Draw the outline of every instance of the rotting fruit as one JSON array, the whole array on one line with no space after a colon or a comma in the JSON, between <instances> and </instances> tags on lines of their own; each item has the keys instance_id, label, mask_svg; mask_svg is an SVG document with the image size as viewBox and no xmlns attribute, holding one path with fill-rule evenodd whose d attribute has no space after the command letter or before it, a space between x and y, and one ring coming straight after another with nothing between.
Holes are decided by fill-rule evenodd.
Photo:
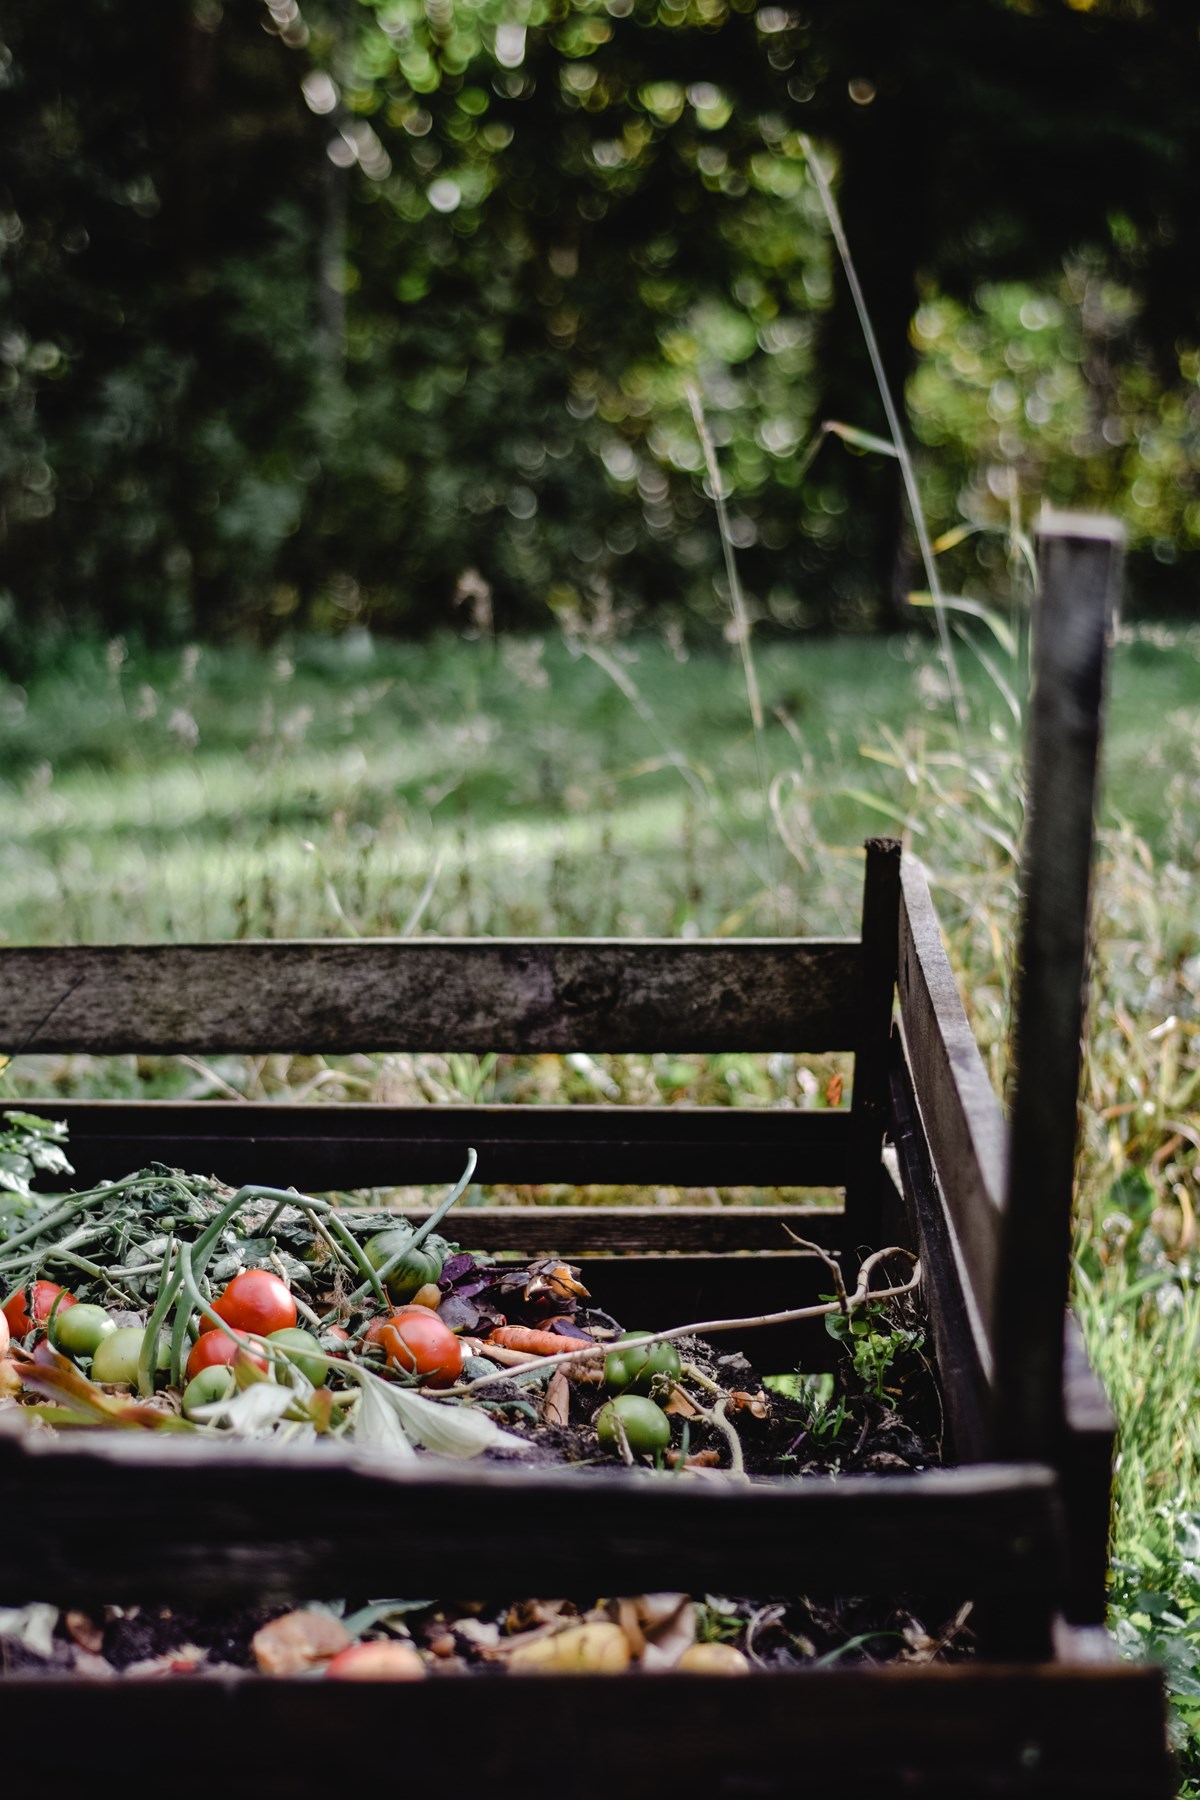
<instances>
[{"instance_id":1,"label":"rotting fruit","mask_svg":"<svg viewBox=\"0 0 1200 1800\"><path fill-rule=\"evenodd\" d=\"M404 1373L417 1377L431 1388L451 1386L461 1374L464 1358L461 1342L449 1328L425 1309L415 1309L392 1315L379 1332L378 1341L385 1352L388 1362Z\"/></svg>"},{"instance_id":2,"label":"rotting fruit","mask_svg":"<svg viewBox=\"0 0 1200 1800\"><path fill-rule=\"evenodd\" d=\"M680 1378L682 1367L680 1356L673 1343L667 1342L636 1348L622 1349L620 1344L644 1334L626 1331L616 1347L605 1357L604 1374L606 1384L616 1392L650 1393L656 1382L665 1393L670 1384Z\"/></svg>"},{"instance_id":3,"label":"rotting fruit","mask_svg":"<svg viewBox=\"0 0 1200 1800\"><path fill-rule=\"evenodd\" d=\"M231 1329L255 1332L266 1337L275 1331L295 1327L297 1320L296 1303L288 1287L277 1275L263 1269L247 1269L233 1278L218 1299L212 1303L213 1310Z\"/></svg>"},{"instance_id":4,"label":"rotting fruit","mask_svg":"<svg viewBox=\"0 0 1200 1800\"><path fill-rule=\"evenodd\" d=\"M92 1380L102 1384L136 1384L138 1377L138 1366L145 1333L141 1327L122 1327L103 1337L94 1352L91 1368ZM165 1339L160 1336L155 1364L157 1370L161 1371L169 1368L170 1358L169 1347Z\"/></svg>"},{"instance_id":5,"label":"rotting fruit","mask_svg":"<svg viewBox=\"0 0 1200 1800\"><path fill-rule=\"evenodd\" d=\"M370 1238L363 1247L366 1258L377 1271L384 1269L391 1260L399 1255L400 1259L384 1279L384 1285L391 1299L397 1303L410 1300L425 1286L437 1283L441 1276L445 1258L443 1241L431 1236L423 1244L414 1246L412 1241L414 1234L411 1226L401 1225L386 1229Z\"/></svg>"},{"instance_id":6,"label":"rotting fruit","mask_svg":"<svg viewBox=\"0 0 1200 1800\"><path fill-rule=\"evenodd\" d=\"M204 1369L214 1366L228 1366L233 1364L239 1350L243 1350L261 1370L266 1371L268 1365L266 1359L248 1347L246 1332L238 1330L232 1332L215 1329L202 1334L193 1345L186 1364L186 1371L189 1381Z\"/></svg>"},{"instance_id":7,"label":"rotting fruit","mask_svg":"<svg viewBox=\"0 0 1200 1800\"><path fill-rule=\"evenodd\" d=\"M115 1333L118 1328L115 1321L101 1305L89 1303L80 1303L66 1308L60 1307L50 1328L50 1336L56 1348L72 1356L94 1356L101 1342Z\"/></svg>"},{"instance_id":8,"label":"rotting fruit","mask_svg":"<svg viewBox=\"0 0 1200 1800\"><path fill-rule=\"evenodd\" d=\"M182 1396L182 1410L185 1417L192 1419L199 1407L215 1403L225 1399L233 1392L236 1384L229 1365L213 1364L201 1370L187 1383Z\"/></svg>"},{"instance_id":9,"label":"rotting fruit","mask_svg":"<svg viewBox=\"0 0 1200 1800\"><path fill-rule=\"evenodd\" d=\"M325 1676L330 1679L404 1681L424 1678L425 1668L419 1653L413 1645L394 1640L352 1644L332 1658L325 1668Z\"/></svg>"},{"instance_id":10,"label":"rotting fruit","mask_svg":"<svg viewBox=\"0 0 1200 1800\"><path fill-rule=\"evenodd\" d=\"M37 1280L9 1296L4 1304L3 1311L13 1338L22 1339L37 1327L44 1326L53 1312L57 1317L64 1309L77 1305L75 1297L58 1284L44 1280Z\"/></svg>"},{"instance_id":11,"label":"rotting fruit","mask_svg":"<svg viewBox=\"0 0 1200 1800\"><path fill-rule=\"evenodd\" d=\"M315 1387L320 1387L325 1379L329 1360L321 1349L318 1341L312 1333L302 1328L293 1326L268 1333L268 1342Z\"/></svg>"},{"instance_id":12,"label":"rotting fruit","mask_svg":"<svg viewBox=\"0 0 1200 1800\"><path fill-rule=\"evenodd\" d=\"M622 1431L631 1452L637 1455L651 1455L667 1448L671 1439L670 1420L652 1399L635 1394L622 1394L604 1404L594 1421L598 1439L603 1446L619 1450Z\"/></svg>"}]
</instances>

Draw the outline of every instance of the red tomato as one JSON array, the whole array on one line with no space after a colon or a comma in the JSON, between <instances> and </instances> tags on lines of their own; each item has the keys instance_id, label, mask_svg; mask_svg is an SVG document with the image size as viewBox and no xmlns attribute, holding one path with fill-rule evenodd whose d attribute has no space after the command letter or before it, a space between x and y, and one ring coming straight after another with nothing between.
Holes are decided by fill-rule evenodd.
<instances>
[{"instance_id":1,"label":"red tomato","mask_svg":"<svg viewBox=\"0 0 1200 1800\"><path fill-rule=\"evenodd\" d=\"M21 1339L36 1327L44 1325L59 1297L58 1312L76 1304L75 1298L59 1285L43 1280L37 1280L27 1289L17 1290L5 1303L3 1309L12 1337Z\"/></svg>"},{"instance_id":2,"label":"red tomato","mask_svg":"<svg viewBox=\"0 0 1200 1800\"><path fill-rule=\"evenodd\" d=\"M415 1312L419 1314L428 1310L416 1307L410 1303L378 1316L371 1323L363 1334L361 1341L365 1344L375 1344L380 1342L383 1331L392 1323Z\"/></svg>"},{"instance_id":3,"label":"red tomato","mask_svg":"<svg viewBox=\"0 0 1200 1800\"><path fill-rule=\"evenodd\" d=\"M204 1369L215 1366L232 1364L239 1348L243 1345L247 1336L246 1331L236 1330L231 1333L214 1328L203 1333L193 1345L186 1364L186 1373L189 1381ZM253 1361L265 1371L268 1367L268 1360L251 1352Z\"/></svg>"},{"instance_id":4,"label":"red tomato","mask_svg":"<svg viewBox=\"0 0 1200 1800\"><path fill-rule=\"evenodd\" d=\"M291 1293L279 1277L265 1270L249 1269L236 1276L227 1286L219 1299L213 1302L213 1309L232 1329L255 1332L265 1336L276 1330L294 1327L297 1321L297 1308Z\"/></svg>"},{"instance_id":5,"label":"red tomato","mask_svg":"<svg viewBox=\"0 0 1200 1800\"><path fill-rule=\"evenodd\" d=\"M379 1333L379 1339L389 1362L407 1374L419 1376L430 1387L451 1386L461 1373L464 1359L462 1345L451 1330L425 1308L415 1308L411 1311L392 1315Z\"/></svg>"}]
</instances>

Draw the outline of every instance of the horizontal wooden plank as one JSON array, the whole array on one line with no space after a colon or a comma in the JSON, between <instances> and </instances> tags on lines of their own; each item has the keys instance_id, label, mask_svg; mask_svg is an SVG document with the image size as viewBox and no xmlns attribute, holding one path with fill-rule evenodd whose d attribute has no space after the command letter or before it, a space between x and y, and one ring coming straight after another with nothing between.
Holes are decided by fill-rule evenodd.
<instances>
[{"instance_id":1,"label":"horizontal wooden plank","mask_svg":"<svg viewBox=\"0 0 1200 1800\"><path fill-rule=\"evenodd\" d=\"M53 948L16 947L0 950L0 1006L6 1052L55 1051L177 1053L342 1053L391 1050L484 1052L830 1050L854 1047L860 946L853 940L474 939L372 940L361 939Z\"/></svg>"},{"instance_id":2,"label":"horizontal wooden plank","mask_svg":"<svg viewBox=\"0 0 1200 1800\"><path fill-rule=\"evenodd\" d=\"M98 1433L65 1441L18 1429L0 1436L0 1508L22 1528L0 1540L0 1601L112 1602L294 1598L321 1594L447 1592L482 1598L526 1593L568 1595L648 1591L821 1594L935 1590L964 1597L1001 1589L1017 1596L1053 1592L1059 1555L1056 1482L1036 1465L926 1471L915 1475L745 1483L662 1477L594 1467L563 1470L475 1461L465 1466L427 1458L410 1464L324 1446L316 1450L243 1443L156 1442L134 1433Z\"/></svg>"},{"instance_id":3,"label":"horizontal wooden plank","mask_svg":"<svg viewBox=\"0 0 1200 1800\"><path fill-rule=\"evenodd\" d=\"M794 1251L789 1231L833 1252L843 1247L844 1215L839 1207L745 1206L482 1206L455 1211L442 1229L470 1249L570 1256L620 1253L665 1254L690 1253L710 1255L757 1251ZM426 1208L395 1208L397 1216L421 1222L428 1212Z\"/></svg>"},{"instance_id":4,"label":"horizontal wooden plank","mask_svg":"<svg viewBox=\"0 0 1200 1800\"><path fill-rule=\"evenodd\" d=\"M852 1124L849 1111L681 1106L494 1106L278 1105L225 1102L62 1102L50 1097L21 1104L66 1123L79 1187L128 1172L154 1160L241 1184L296 1185L314 1192L453 1181L462 1170L467 1146L478 1151L478 1181L488 1184L667 1184L681 1186L839 1186L845 1178Z\"/></svg>"},{"instance_id":5,"label":"horizontal wooden plank","mask_svg":"<svg viewBox=\"0 0 1200 1800\"><path fill-rule=\"evenodd\" d=\"M914 858L903 857L898 986L902 1031L924 1134L976 1312L982 1322L991 1352L1007 1138L1003 1118L967 1019L944 949L924 870Z\"/></svg>"},{"instance_id":6,"label":"horizontal wooden plank","mask_svg":"<svg viewBox=\"0 0 1200 1800\"><path fill-rule=\"evenodd\" d=\"M233 1800L292 1800L326 1791L364 1746L377 1756L402 1745L404 1786L441 1793L457 1777L497 1800L527 1800L532 1754L538 1768L567 1771L574 1800L661 1800L667 1765L673 1792L793 1800L800 1793L828 1793L840 1800L873 1800L890 1793L930 1800L1169 1800L1176 1791L1167 1751L1161 1674L1151 1668L961 1664L750 1674L731 1690L717 1679L668 1673L591 1678L520 1676L401 1684L340 1683L334 1704L309 1682L180 1680L110 1683L16 1679L0 1683L0 1711L11 1720L4 1760L13 1790L43 1791L50 1745L56 1783L115 1792L128 1785L131 1750L145 1768L169 1769L172 1800L211 1796L215 1782Z\"/></svg>"}]
</instances>

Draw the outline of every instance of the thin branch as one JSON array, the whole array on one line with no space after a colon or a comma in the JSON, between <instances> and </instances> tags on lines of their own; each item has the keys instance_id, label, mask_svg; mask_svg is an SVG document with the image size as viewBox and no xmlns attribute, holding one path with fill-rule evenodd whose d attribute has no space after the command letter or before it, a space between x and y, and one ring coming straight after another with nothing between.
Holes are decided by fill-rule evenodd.
<instances>
[{"instance_id":1,"label":"thin branch","mask_svg":"<svg viewBox=\"0 0 1200 1800\"><path fill-rule=\"evenodd\" d=\"M934 607L943 659L950 688L960 746L965 741L966 703L946 623L944 597L915 476L915 470L884 367L875 334L837 204L808 136L800 133L800 143L824 209L852 296L901 470L910 513Z\"/></svg>"},{"instance_id":2,"label":"thin branch","mask_svg":"<svg viewBox=\"0 0 1200 1800\"><path fill-rule=\"evenodd\" d=\"M861 1265L854 1293L846 1299L752 1317L700 1321L621 1341L622 1353L689 1336L706 1336L725 1331L750 1329L799 1322L843 1312L853 1312L866 1303L900 1297L914 1292L921 1282L921 1265L915 1254L902 1246L891 1246L874 1253ZM613 1346L609 1343L598 1343L549 1357L537 1357L493 1375L479 1377L466 1384L445 1391L446 1397L469 1395L498 1380L513 1380L525 1375L542 1374L557 1366L569 1365L608 1355ZM870 1292L870 1277L880 1262L897 1255L908 1257L913 1264L913 1274L908 1283ZM485 1339L482 1353L487 1354Z\"/></svg>"}]
</instances>

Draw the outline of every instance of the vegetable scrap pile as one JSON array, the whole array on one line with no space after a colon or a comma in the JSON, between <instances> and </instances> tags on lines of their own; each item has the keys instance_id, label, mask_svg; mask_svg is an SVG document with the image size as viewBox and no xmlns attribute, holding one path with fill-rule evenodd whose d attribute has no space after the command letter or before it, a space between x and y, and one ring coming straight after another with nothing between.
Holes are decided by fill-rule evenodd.
<instances>
[{"instance_id":1,"label":"vegetable scrap pile","mask_svg":"<svg viewBox=\"0 0 1200 1800\"><path fill-rule=\"evenodd\" d=\"M107 1607L88 1612L38 1604L0 1610L0 1671L8 1675L100 1679L255 1675L409 1681L465 1674L497 1675L688 1672L725 1675L842 1665L960 1659L971 1652L970 1608L931 1626L905 1607L871 1608L860 1600L823 1608L804 1600L759 1601L710 1595L698 1601L679 1593L654 1593L578 1606L568 1601L532 1599L487 1607L386 1599L356 1607L343 1602L312 1603L302 1608L191 1613L159 1607Z\"/></svg>"},{"instance_id":2,"label":"vegetable scrap pile","mask_svg":"<svg viewBox=\"0 0 1200 1800\"><path fill-rule=\"evenodd\" d=\"M551 1257L526 1264L493 1262L460 1252L437 1229L472 1179L474 1152L453 1190L420 1226L385 1212L350 1211L299 1193L252 1186L233 1193L216 1182L157 1165L81 1193L35 1194L35 1173L70 1174L60 1126L11 1112L0 1148L0 1285L7 1294L0 1320L0 1424L60 1430L88 1425L312 1442L345 1440L410 1458L420 1451L571 1464L621 1463L701 1476L806 1473L827 1469L913 1469L937 1460L936 1446L902 1417L895 1403L904 1360L921 1369L918 1332L881 1318L883 1303L830 1305L828 1324L847 1339L849 1376L836 1396L792 1377L771 1393L741 1354L682 1332L632 1332L599 1308L574 1266Z\"/></svg>"},{"instance_id":3,"label":"vegetable scrap pile","mask_svg":"<svg viewBox=\"0 0 1200 1800\"><path fill-rule=\"evenodd\" d=\"M100 1427L355 1445L398 1455L500 1456L538 1464L639 1469L664 1476L727 1481L834 1471L919 1469L939 1460L940 1415L911 1301L843 1291L822 1310L846 1352L839 1376L760 1378L745 1356L690 1330L634 1332L602 1310L575 1266L553 1257L518 1264L464 1254L437 1230L473 1176L474 1152L456 1185L422 1225L267 1187L229 1188L158 1164L81 1193L36 1194L36 1174L70 1175L61 1126L9 1112L0 1156L0 1430L62 1431ZM188 1614L161 1608L102 1608L95 1614L38 1604L0 1610L0 1670L9 1674L156 1675L247 1672L409 1680L464 1670L530 1672L692 1668L734 1673L835 1661L918 1660L963 1654L970 1646L967 1614L925 1620L899 1604L651 1595L584 1605L528 1598L494 1609L414 1600L314 1603L299 1609Z\"/></svg>"}]
</instances>

